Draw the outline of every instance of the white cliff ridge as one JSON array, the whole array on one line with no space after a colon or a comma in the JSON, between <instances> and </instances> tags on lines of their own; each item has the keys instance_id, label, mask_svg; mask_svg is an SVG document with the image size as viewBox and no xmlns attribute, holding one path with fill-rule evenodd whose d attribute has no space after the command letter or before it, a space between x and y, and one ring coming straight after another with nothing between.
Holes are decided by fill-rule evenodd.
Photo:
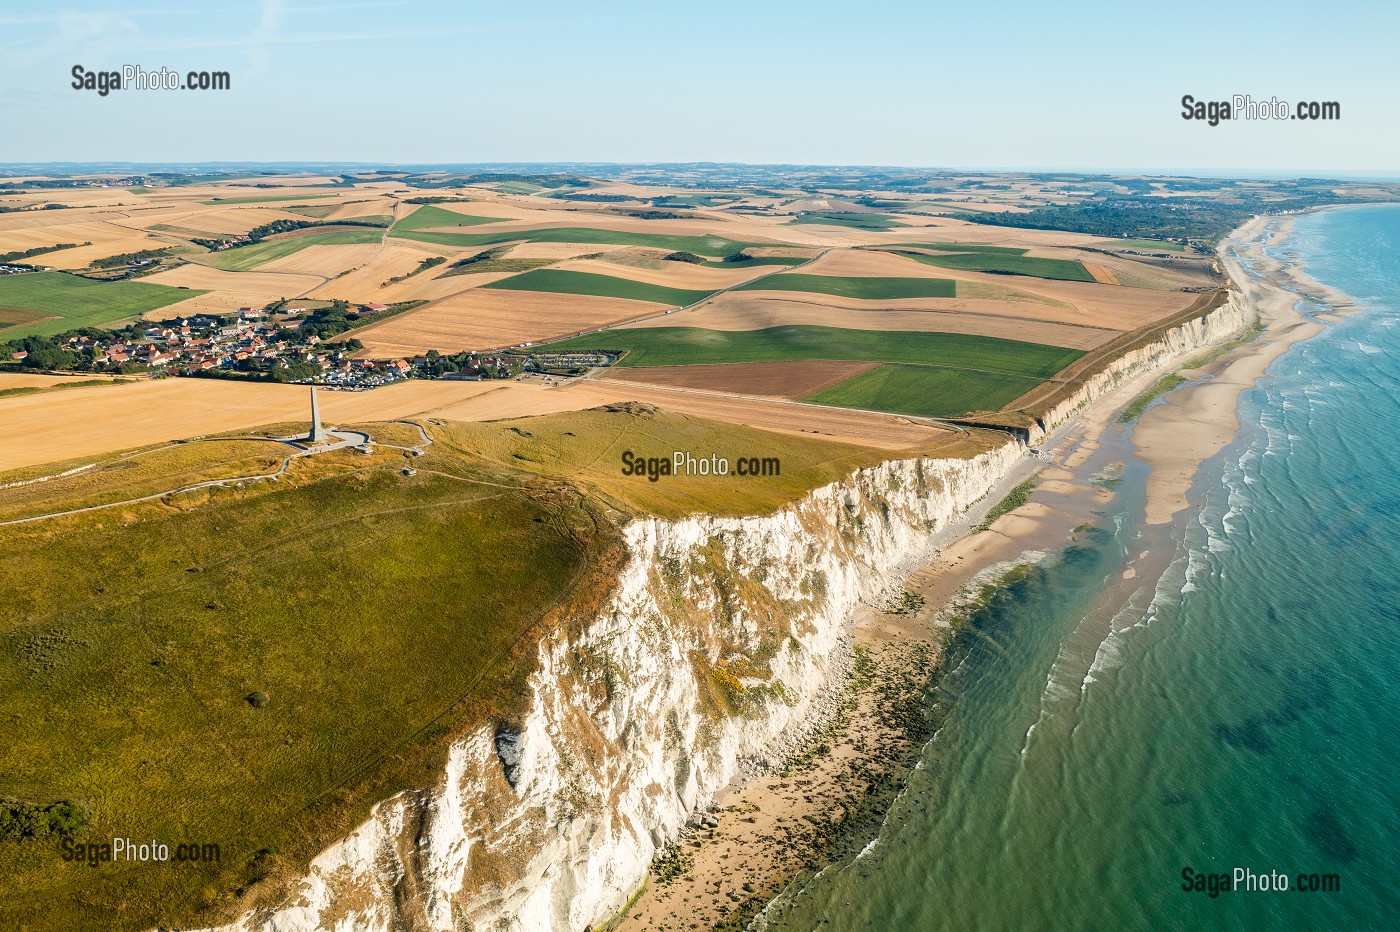
<instances>
[{"instance_id":1,"label":"white cliff ridge","mask_svg":"<svg viewBox=\"0 0 1400 932\"><path fill-rule=\"evenodd\" d=\"M284 907L245 915L225 932L495 928L531 930L596 928L617 913L644 882L651 859L678 834L689 818L754 762L777 762L786 757L848 653L847 624L861 602L882 603L906 573L933 556L931 539L989 492L1026 454L1026 446L1013 441L970 459L910 459L860 470L769 516L741 518L637 519L623 529L629 557L600 613L572 636L559 633L540 642L529 707L519 722L481 727L454 743L438 784L381 802L358 829L321 853ZM1160 341L1118 359L1046 418L1047 432L1126 378L1245 328L1253 313L1233 297L1207 316L1170 330Z\"/></svg>"}]
</instances>

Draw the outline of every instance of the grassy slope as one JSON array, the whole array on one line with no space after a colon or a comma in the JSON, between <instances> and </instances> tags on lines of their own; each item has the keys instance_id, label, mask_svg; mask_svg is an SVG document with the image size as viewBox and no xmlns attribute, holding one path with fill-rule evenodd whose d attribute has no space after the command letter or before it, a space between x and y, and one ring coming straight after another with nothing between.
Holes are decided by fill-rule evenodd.
<instances>
[{"instance_id":1,"label":"grassy slope","mask_svg":"<svg viewBox=\"0 0 1400 932\"><path fill-rule=\"evenodd\" d=\"M720 331L688 327L616 329L549 344L551 350L611 349L629 351L621 366L654 366L815 359L898 362L972 368L1045 377L1053 374L1081 356L1082 351L973 335L890 331L870 331L812 326L786 326L750 331Z\"/></svg>"},{"instance_id":2,"label":"grassy slope","mask_svg":"<svg viewBox=\"0 0 1400 932\"><path fill-rule=\"evenodd\" d=\"M781 272L741 286L735 290L796 291L827 294L867 300L931 297L950 298L955 297L955 281L944 279L886 277L845 277Z\"/></svg>"},{"instance_id":3,"label":"grassy slope","mask_svg":"<svg viewBox=\"0 0 1400 932\"><path fill-rule=\"evenodd\" d=\"M664 412L642 405L616 405L584 411L498 422L453 424L443 432L444 441L502 464L510 464L585 485L621 509L677 518L700 511L722 515L767 514L817 487L839 479L858 466L875 464L888 457L879 451L841 443L776 434L756 429ZM678 449L699 457L715 453L729 459L741 456L780 457L783 470L778 478L672 476L651 483L645 476L622 476L621 454L625 449L643 457L669 457Z\"/></svg>"},{"instance_id":4,"label":"grassy slope","mask_svg":"<svg viewBox=\"0 0 1400 932\"><path fill-rule=\"evenodd\" d=\"M193 443L124 455L108 468L90 469L71 477L7 489L0 493L0 521L57 510L67 509L150 495L206 480L273 472L291 450L286 445L267 440L239 440ZM6 472L2 484L56 474L74 466L83 466L97 462L92 456L74 464L49 464ZM130 379L69 381L37 390L51 392L79 389L98 392L103 385L129 384ZM283 435L297 429L291 426Z\"/></svg>"},{"instance_id":5,"label":"grassy slope","mask_svg":"<svg viewBox=\"0 0 1400 932\"><path fill-rule=\"evenodd\" d=\"M680 307L694 303L708 296L714 292L680 289L605 275L557 269L539 269L482 286L486 288L599 296L646 301Z\"/></svg>"},{"instance_id":6,"label":"grassy slope","mask_svg":"<svg viewBox=\"0 0 1400 932\"><path fill-rule=\"evenodd\" d=\"M991 272L1059 280L1093 282L1093 278L1079 261L984 253L956 254L937 256L903 253L908 256L926 264L939 267L963 270Z\"/></svg>"},{"instance_id":7,"label":"grassy slope","mask_svg":"<svg viewBox=\"0 0 1400 932\"><path fill-rule=\"evenodd\" d=\"M575 588L611 545L590 506L575 495L520 490L530 477L469 464L444 448L432 447L413 478L400 475L401 457L340 454L299 465L291 481L217 493L197 510L146 505L0 530L0 583L8 602L0 641L0 797L77 800L93 813L86 839L135 838L219 843L221 864L82 867L64 864L51 842L0 843L0 928L136 928L217 918L203 906L233 907L232 892L265 871L299 873L312 854L364 817L370 804L408 786L427 785L441 766L442 746L461 721L488 718L521 696L531 651L512 653L517 638ZM272 697L262 710L244 701L255 690Z\"/></svg>"},{"instance_id":8,"label":"grassy slope","mask_svg":"<svg viewBox=\"0 0 1400 932\"><path fill-rule=\"evenodd\" d=\"M313 245L335 245L379 243L384 231L377 229L365 228L326 232L265 241L251 245L210 254L201 258L203 262L221 269L235 271L246 271L266 263L292 254Z\"/></svg>"},{"instance_id":9,"label":"grassy slope","mask_svg":"<svg viewBox=\"0 0 1400 932\"><path fill-rule=\"evenodd\" d=\"M652 247L669 251L683 251L710 256L727 256L750 246L773 245L741 242L714 235L696 236L652 234L574 227L550 227L502 232L493 232L476 234L439 233L401 229L397 226L390 234L397 237L442 245L472 247L519 241L530 242L548 242Z\"/></svg>"},{"instance_id":10,"label":"grassy slope","mask_svg":"<svg viewBox=\"0 0 1400 932\"><path fill-rule=\"evenodd\" d=\"M436 440L406 478L397 454L336 453L301 462L283 481L0 530L0 584L8 600L0 637L0 795L40 802L73 799L91 810L94 822L80 842L113 837L218 843L219 865L107 865L96 869L64 863L52 842L0 843L0 928L47 930L208 924L247 904L230 893L256 877L295 878L314 854L363 818L373 802L438 777L447 741L465 727L507 713L520 701L542 627L590 615L618 567L622 550L598 503L669 516L705 510L723 514L765 513L884 455L878 451L656 412L641 405L537 418L432 427ZM267 445L244 441L176 446L104 465L103 470L53 482L15 507L45 510L167 488L174 483L262 468ZM619 474L623 449L656 457L684 448L698 455L781 457L778 479L673 478L656 483ZM955 437L928 452L970 456L984 447ZM387 442L408 442L413 434L400 425L370 425ZM0 484L75 465L56 465L0 476ZM262 709L244 700L256 690L271 697ZM584 492L560 491L561 479Z\"/></svg>"},{"instance_id":11,"label":"grassy slope","mask_svg":"<svg viewBox=\"0 0 1400 932\"><path fill-rule=\"evenodd\" d=\"M883 365L803 399L813 403L931 417L953 417L981 410L996 410L1040 384L1040 380L1035 378L915 365Z\"/></svg>"},{"instance_id":12,"label":"grassy slope","mask_svg":"<svg viewBox=\"0 0 1400 932\"><path fill-rule=\"evenodd\" d=\"M205 293L144 282L98 282L59 272L43 272L0 276L0 305L42 312L60 318L29 323L0 331L0 342L31 335L49 335L80 327L107 325Z\"/></svg>"}]
</instances>

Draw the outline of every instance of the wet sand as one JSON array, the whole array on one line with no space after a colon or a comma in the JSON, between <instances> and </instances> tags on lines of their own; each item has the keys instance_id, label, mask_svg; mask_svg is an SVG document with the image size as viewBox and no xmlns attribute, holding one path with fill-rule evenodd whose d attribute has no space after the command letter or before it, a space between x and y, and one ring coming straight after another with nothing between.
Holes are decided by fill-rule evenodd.
<instances>
[{"instance_id":1,"label":"wet sand","mask_svg":"<svg viewBox=\"0 0 1400 932\"><path fill-rule=\"evenodd\" d=\"M1342 312L1353 306L1348 297L1309 278L1304 270L1264 254L1266 233L1276 242L1288 235L1294 218L1256 218L1226 239L1221 248L1231 278L1258 310L1264 333L1253 342L1223 356L1201 369L1181 372L1195 383L1173 392L1143 414L1133 434L1137 456L1153 467L1148 482L1147 523L1164 525L1188 506L1187 495L1200 463L1221 450L1239 430L1237 410L1240 393L1254 386L1272 363L1290 347L1317 334L1324 325L1304 317L1295 308L1300 295L1315 298Z\"/></svg>"}]
</instances>

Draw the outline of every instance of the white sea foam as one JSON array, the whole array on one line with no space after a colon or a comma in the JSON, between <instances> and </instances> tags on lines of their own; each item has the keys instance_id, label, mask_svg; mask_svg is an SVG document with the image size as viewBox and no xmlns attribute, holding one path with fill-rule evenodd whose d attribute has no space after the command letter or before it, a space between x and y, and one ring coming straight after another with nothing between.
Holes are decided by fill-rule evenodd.
<instances>
[{"instance_id":1,"label":"white sea foam","mask_svg":"<svg viewBox=\"0 0 1400 932\"><path fill-rule=\"evenodd\" d=\"M1198 590L1195 581L1202 573L1208 571L1208 563L1206 557L1207 552L1193 547L1187 551L1187 561L1185 571L1185 580L1180 590L1184 593Z\"/></svg>"}]
</instances>

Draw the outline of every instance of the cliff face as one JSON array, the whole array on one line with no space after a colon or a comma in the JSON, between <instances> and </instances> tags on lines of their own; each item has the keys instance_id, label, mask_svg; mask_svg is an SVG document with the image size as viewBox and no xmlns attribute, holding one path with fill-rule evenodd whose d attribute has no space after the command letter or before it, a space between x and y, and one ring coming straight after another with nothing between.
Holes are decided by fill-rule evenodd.
<instances>
[{"instance_id":1,"label":"cliff face","mask_svg":"<svg viewBox=\"0 0 1400 932\"><path fill-rule=\"evenodd\" d=\"M271 913L244 916L228 932L391 929L582 929L613 917L645 879L650 861L691 816L751 763L782 759L847 654L846 624L861 601L882 603L904 573L930 557L930 537L984 496L1025 454L1024 446L1011 442L971 460L897 460L860 471L768 517L633 521L625 531L630 557L605 608L574 638L559 636L541 643L531 706L522 721L480 728L454 744L438 785L381 802L364 825L317 857L290 904ZM1119 361L1052 413L1050 428L1130 375L1244 328L1249 315L1233 301Z\"/></svg>"},{"instance_id":2,"label":"cliff face","mask_svg":"<svg viewBox=\"0 0 1400 932\"><path fill-rule=\"evenodd\" d=\"M440 785L379 804L370 820L317 858L293 905L230 927L263 930L461 928L579 929L605 921L637 890L655 853L748 762L784 757L785 740L809 718L823 686L846 657L845 623L862 600L882 601L898 577L928 557L929 537L983 496L1024 452L1010 443L971 460L910 460L885 463L813 492L795 505L767 517L633 521L624 532L631 555L604 610L575 638L542 642L530 710L521 722L483 728L454 744Z\"/></svg>"},{"instance_id":3,"label":"cliff face","mask_svg":"<svg viewBox=\"0 0 1400 932\"><path fill-rule=\"evenodd\" d=\"M1257 318L1257 312L1238 291L1231 289L1224 304L1207 314L1166 331L1158 340L1123 355L1086 381L1080 390L1049 411L1044 419L1042 430L1032 432L1031 443L1039 442L1046 434L1064 423L1087 404L1111 391L1124 381L1141 373L1164 365L1178 356L1221 341L1245 331Z\"/></svg>"}]
</instances>

